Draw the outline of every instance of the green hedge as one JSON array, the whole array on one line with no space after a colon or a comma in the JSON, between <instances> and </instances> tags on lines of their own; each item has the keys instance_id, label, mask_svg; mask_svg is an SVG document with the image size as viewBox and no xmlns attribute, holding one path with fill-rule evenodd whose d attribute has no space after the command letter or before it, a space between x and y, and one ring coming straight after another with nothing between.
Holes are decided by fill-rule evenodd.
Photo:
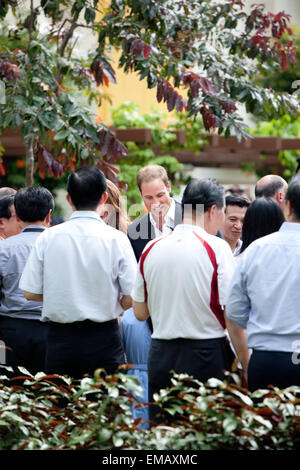
<instances>
[{"instance_id":1,"label":"green hedge","mask_svg":"<svg viewBox=\"0 0 300 470\"><path fill-rule=\"evenodd\" d=\"M73 381L66 377L50 376L40 373L33 377L28 374L26 370L20 368L20 378L7 380L1 375L0 382L0 450L22 450L26 449L53 450L121 449L154 450L249 450L296 449L300 447L300 387L291 387L284 390L275 389L259 390L251 394L239 386L237 376L231 374L226 382L211 378L206 384L196 381L185 375L173 375L172 385L169 389L163 390L155 397L156 404L163 409L163 425L154 425L147 430L139 430L139 421L132 420L130 404L137 402L132 393L140 391L137 380L123 371L107 376L100 370L95 371L94 378L86 377L79 381Z\"/></svg>"}]
</instances>

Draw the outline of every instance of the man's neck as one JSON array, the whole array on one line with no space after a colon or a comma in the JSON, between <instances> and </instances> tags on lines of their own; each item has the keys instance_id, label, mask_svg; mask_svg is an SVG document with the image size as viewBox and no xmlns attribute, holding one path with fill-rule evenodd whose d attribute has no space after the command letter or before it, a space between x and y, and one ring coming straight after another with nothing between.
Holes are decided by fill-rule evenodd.
<instances>
[{"instance_id":1,"label":"man's neck","mask_svg":"<svg viewBox=\"0 0 300 470\"><path fill-rule=\"evenodd\" d=\"M233 252L234 252L237 246L238 242L238 240L232 240L225 237L223 233L224 239L229 245L232 251Z\"/></svg>"},{"instance_id":2,"label":"man's neck","mask_svg":"<svg viewBox=\"0 0 300 470\"><path fill-rule=\"evenodd\" d=\"M21 227L22 230L29 226L41 226L48 227L48 224L44 221L38 221L34 222L22 222L20 223Z\"/></svg>"}]
</instances>

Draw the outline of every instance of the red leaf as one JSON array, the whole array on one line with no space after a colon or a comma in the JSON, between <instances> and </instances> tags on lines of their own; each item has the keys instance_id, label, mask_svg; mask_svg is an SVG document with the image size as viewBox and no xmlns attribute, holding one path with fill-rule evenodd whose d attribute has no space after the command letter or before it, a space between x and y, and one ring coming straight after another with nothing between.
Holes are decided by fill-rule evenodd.
<instances>
[{"instance_id":1,"label":"red leaf","mask_svg":"<svg viewBox=\"0 0 300 470\"><path fill-rule=\"evenodd\" d=\"M144 46L144 56L147 60L150 57L151 51L152 50L150 46L146 44Z\"/></svg>"},{"instance_id":2,"label":"red leaf","mask_svg":"<svg viewBox=\"0 0 300 470\"><path fill-rule=\"evenodd\" d=\"M211 128L214 129L219 126L219 121L218 117L211 113L208 108L204 105L201 111L203 119L204 126L207 131L209 131Z\"/></svg>"},{"instance_id":3,"label":"red leaf","mask_svg":"<svg viewBox=\"0 0 300 470\"><path fill-rule=\"evenodd\" d=\"M108 150L112 140L113 136L111 132L107 131L101 151L104 156L107 155Z\"/></svg>"},{"instance_id":4,"label":"red leaf","mask_svg":"<svg viewBox=\"0 0 300 470\"><path fill-rule=\"evenodd\" d=\"M160 103L163 97L163 82L161 81L159 81L157 87L157 92L156 97L158 102Z\"/></svg>"},{"instance_id":5,"label":"red leaf","mask_svg":"<svg viewBox=\"0 0 300 470\"><path fill-rule=\"evenodd\" d=\"M232 111L236 111L237 109L237 108L234 102L231 100L225 101L227 100L219 100L219 101L223 108L225 113L228 113Z\"/></svg>"},{"instance_id":6,"label":"red leaf","mask_svg":"<svg viewBox=\"0 0 300 470\"><path fill-rule=\"evenodd\" d=\"M169 89L167 101L167 108L170 113L173 109L174 109L176 101L176 99L178 95L176 91L174 89L170 88Z\"/></svg>"},{"instance_id":7,"label":"red leaf","mask_svg":"<svg viewBox=\"0 0 300 470\"><path fill-rule=\"evenodd\" d=\"M130 51L134 53L135 55L139 57L142 53L144 49L144 42L140 39L137 38L133 40L131 44Z\"/></svg>"},{"instance_id":8,"label":"red leaf","mask_svg":"<svg viewBox=\"0 0 300 470\"><path fill-rule=\"evenodd\" d=\"M115 84L117 83L116 81L115 72L111 65L105 60L96 57L93 61L91 65L91 70L94 75L97 86L104 84L108 86L109 82L111 82Z\"/></svg>"},{"instance_id":9,"label":"red leaf","mask_svg":"<svg viewBox=\"0 0 300 470\"><path fill-rule=\"evenodd\" d=\"M183 110L183 98L179 95L177 95L176 101L175 105L177 112L182 112Z\"/></svg>"},{"instance_id":10,"label":"red leaf","mask_svg":"<svg viewBox=\"0 0 300 470\"><path fill-rule=\"evenodd\" d=\"M192 96L193 98L197 98L199 94L200 86L199 80L192 80L190 83L190 87Z\"/></svg>"},{"instance_id":11,"label":"red leaf","mask_svg":"<svg viewBox=\"0 0 300 470\"><path fill-rule=\"evenodd\" d=\"M0 162L0 172L1 176L5 176L6 172L5 167L4 167L2 162Z\"/></svg>"},{"instance_id":12,"label":"red leaf","mask_svg":"<svg viewBox=\"0 0 300 470\"><path fill-rule=\"evenodd\" d=\"M287 59L286 54L285 52L281 50L279 54L279 61L281 66L282 72L286 72L285 71L287 67Z\"/></svg>"}]
</instances>

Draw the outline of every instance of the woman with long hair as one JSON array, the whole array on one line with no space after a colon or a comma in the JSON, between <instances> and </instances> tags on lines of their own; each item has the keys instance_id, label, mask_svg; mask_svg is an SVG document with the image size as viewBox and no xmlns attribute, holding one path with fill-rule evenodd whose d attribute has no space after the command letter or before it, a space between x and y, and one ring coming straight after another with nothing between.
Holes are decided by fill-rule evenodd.
<instances>
[{"instance_id":1,"label":"woman with long hair","mask_svg":"<svg viewBox=\"0 0 300 470\"><path fill-rule=\"evenodd\" d=\"M285 219L281 208L277 202L274 199L261 197L254 200L247 209L244 220L242 230L242 244L240 254L255 240L279 230Z\"/></svg>"}]
</instances>

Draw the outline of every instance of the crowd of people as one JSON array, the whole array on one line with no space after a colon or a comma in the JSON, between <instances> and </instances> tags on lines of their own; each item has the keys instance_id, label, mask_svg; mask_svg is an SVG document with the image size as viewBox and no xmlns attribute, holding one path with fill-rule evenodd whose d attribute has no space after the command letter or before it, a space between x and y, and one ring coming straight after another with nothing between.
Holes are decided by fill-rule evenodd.
<instances>
[{"instance_id":1,"label":"crowd of people","mask_svg":"<svg viewBox=\"0 0 300 470\"><path fill-rule=\"evenodd\" d=\"M225 195L224 187L213 178L192 179L185 188L180 204L171 197L171 187L164 167L149 164L138 172L137 183L147 214L133 221L129 219L118 188L96 167L84 166L70 174L67 185L67 200L73 211L67 222L50 224L54 203L53 195L45 187L35 186L20 189L0 188L0 339L1 343L0 364L11 367L8 376L16 374L18 366L23 366L33 374L40 371L80 378L100 368L111 374L122 364L131 364L127 372L136 375L143 388L142 402L151 403L156 392L170 385L172 371L188 374L204 382L211 377L223 379L234 363L238 363L243 385L252 391L270 386L286 387L300 384L300 319L298 312L300 297L298 282L300 259L300 175L294 175L289 184L278 175L267 175L256 183L254 201L242 193ZM148 418L159 422L159 410L152 406L133 407L133 417L143 417L146 428Z\"/></svg>"}]
</instances>

